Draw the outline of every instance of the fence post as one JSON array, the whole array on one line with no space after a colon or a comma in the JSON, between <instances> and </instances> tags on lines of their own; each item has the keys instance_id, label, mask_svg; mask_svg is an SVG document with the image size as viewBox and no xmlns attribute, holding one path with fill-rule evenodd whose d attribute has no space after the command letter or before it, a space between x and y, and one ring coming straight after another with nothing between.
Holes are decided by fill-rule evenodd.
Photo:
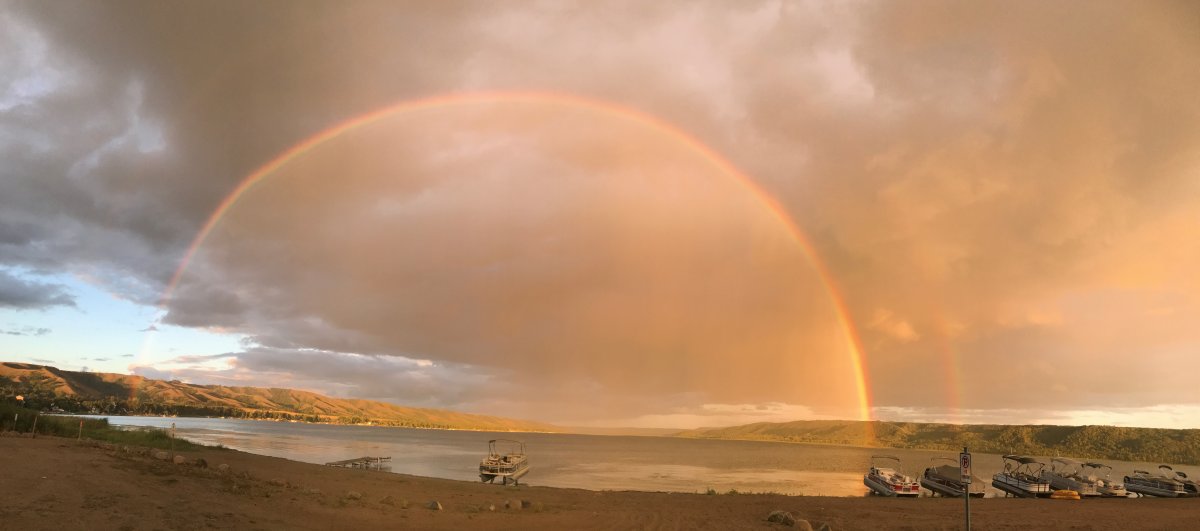
<instances>
[{"instance_id":1,"label":"fence post","mask_svg":"<svg viewBox=\"0 0 1200 531\"><path fill-rule=\"evenodd\" d=\"M35 415L32 428L31 431L33 439L34 438L36 438L37 432L36 430L37 426L37 422L40 415Z\"/></svg>"}]
</instances>

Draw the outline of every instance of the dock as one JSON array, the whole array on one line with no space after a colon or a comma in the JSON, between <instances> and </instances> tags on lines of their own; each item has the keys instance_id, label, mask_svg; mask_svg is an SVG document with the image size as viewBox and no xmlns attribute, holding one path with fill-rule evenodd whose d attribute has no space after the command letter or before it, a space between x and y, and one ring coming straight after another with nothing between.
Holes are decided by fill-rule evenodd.
<instances>
[{"instance_id":1,"label":"dock","mask_svg":"<svg viewBox=\"0 0 1200 531\"><path fill-rule=\"evenodd\" d=\"M357 469L378 470L385 470L390 469L390 465L391 457L373 457L367 456L358 458L344 460L324 463L328 466Z\"/></svg>"}]
</instances>

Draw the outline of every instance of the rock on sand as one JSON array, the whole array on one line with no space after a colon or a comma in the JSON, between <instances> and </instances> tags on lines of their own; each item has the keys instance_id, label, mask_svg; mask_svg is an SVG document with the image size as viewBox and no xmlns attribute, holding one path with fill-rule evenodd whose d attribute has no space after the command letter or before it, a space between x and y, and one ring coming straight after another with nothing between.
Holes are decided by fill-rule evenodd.
<instances>
[{"instance_id":1,"label":"rock on sand","mask_svg":"<svg viewBox=\"0 0 1200 531\"><path fill-rule=\"evenodd\" d=\"M781 510L777 510L771 512L767 518L767 521L782 524L788 526L792 526L796 523L796 519L792 513Z\"/></svg>"}]
</instances>

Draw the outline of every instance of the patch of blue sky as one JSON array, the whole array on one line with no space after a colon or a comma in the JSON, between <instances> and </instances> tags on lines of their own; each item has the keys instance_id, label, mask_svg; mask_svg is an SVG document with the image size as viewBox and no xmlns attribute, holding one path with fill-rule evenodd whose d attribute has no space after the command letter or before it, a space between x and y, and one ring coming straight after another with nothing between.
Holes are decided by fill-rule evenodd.
<instances>
[{"instance_id":1,"label":"patch of blue sky","mask_svg":"<svg viewBox=\"0 0 1200 531\"><path fill-rule=\"evenodd\" d=\"M70 275L37 276L10 271L25 279L45 283L62 284L74 298L75 306L56 306L40 310L0 310L0 359L53 365L66 370L87 370L99 372L128 372L131 365L155 365L183 355L207 355L243 351L243 335L159 324L155 324L159 311L156 307L136 303L119 297Z\"/></svg>"}]
</instances>

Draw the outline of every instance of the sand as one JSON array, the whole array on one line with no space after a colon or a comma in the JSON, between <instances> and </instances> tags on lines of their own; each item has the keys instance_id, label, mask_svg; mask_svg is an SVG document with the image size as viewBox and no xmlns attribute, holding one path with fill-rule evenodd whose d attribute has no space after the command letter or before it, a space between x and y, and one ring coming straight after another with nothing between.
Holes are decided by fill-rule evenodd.
<instances>
[{"instance_id":1,"label":"sand","mask_svg":"<svg viewBox=\"0 0 1200 531\"><path fill-rule=\"evenodd\" d=\"M190 462L203 457L208 468L159 460L136 449L82 444L70 439L0 437L0 529L572 529L784 529L765 520L771 510L784 509L815 523L827 522L833 530L876 529L962 529L962 501L932 498L904 499L809 497L773 495L728 495L595 491L522 486L512 487L320 466L220 449L178 453ZM1200 527L1200 500L1124 499L1073 501L1007 499L972 500L973 528L978 530L1009 529L1186 529ZM425 507L430 501L440 502L442 511ZM218 471L219 464L228 464L229 472ZM505 500L513 501L514 508L505 509ZM536 479L536 467L528 478Z\"/></svg>"}]
</instances>

